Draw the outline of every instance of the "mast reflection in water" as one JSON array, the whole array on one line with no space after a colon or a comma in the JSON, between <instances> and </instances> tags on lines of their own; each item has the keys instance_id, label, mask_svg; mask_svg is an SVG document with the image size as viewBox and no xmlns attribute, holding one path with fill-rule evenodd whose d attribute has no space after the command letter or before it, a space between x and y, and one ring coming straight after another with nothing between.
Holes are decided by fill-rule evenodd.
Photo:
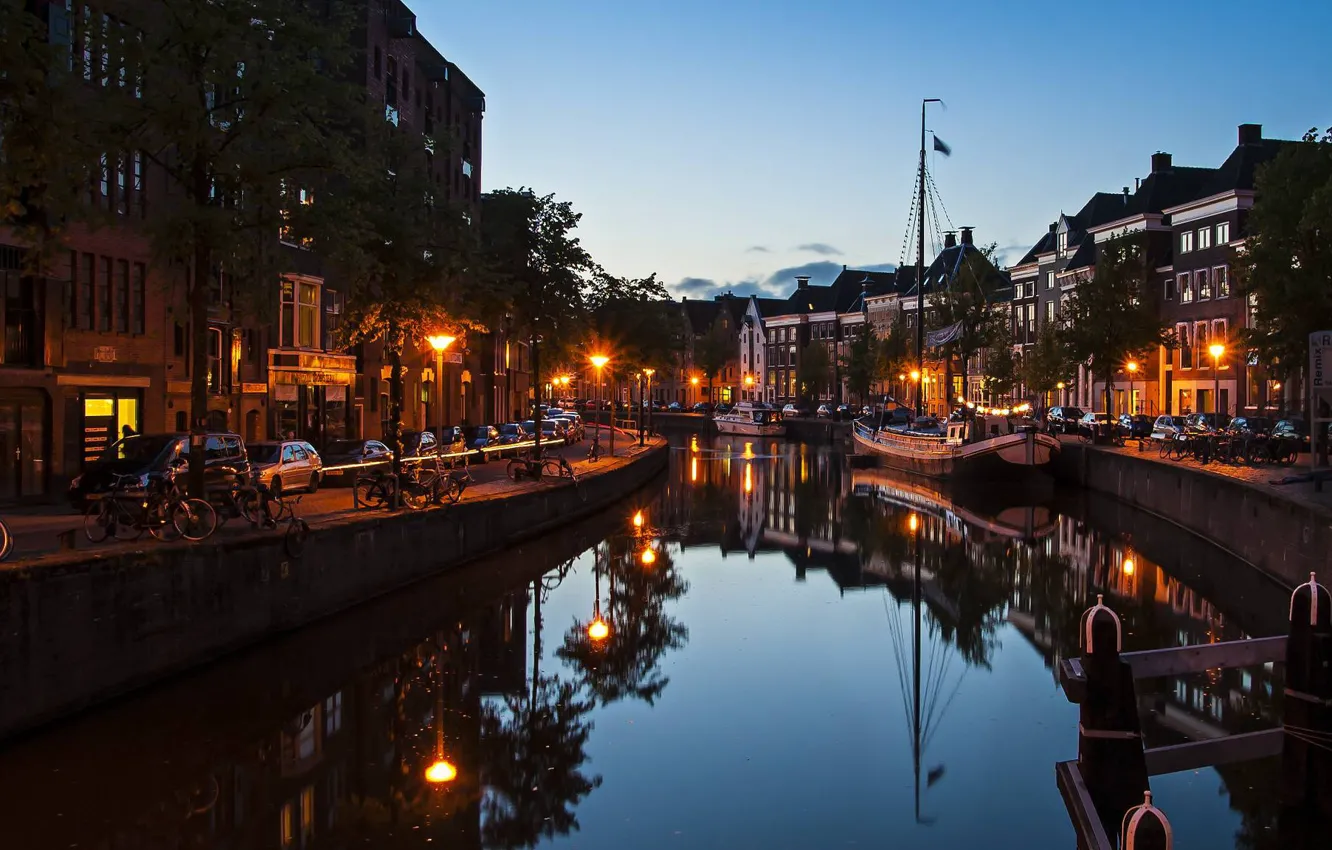
<instances>
[{"instance_id":1,"label":"mast reflection in water","mask_svg":"<svg viewBox=\"0 0 1332 850\"><path fill-rule=\"evenodd\" d=\"M1056 689L1054 665L1077 650L1077 618L1098 592L1124 616L1126 649L1181 645L1282 631L1285 594L1219 553L1152 519L1082 495L943 494L929 484L846 467L843 457L814 447L737 438L680 442L666 483L610 514L367 606L189 678L91 714L0 751L0 818L8 847L39 848L593 847L829 847L850 844L953 848L1072 845L1072 833L1054 784L1053 763L1075 755L1077 712ZM1174 822L1178 848L1263 847L1273 816L1274 765L1259 763L1153 779L1155 794ZM1260 668L1144 684L1141 709L1151 745L1271 726L1279 706L1280 671Z\"/></svg>"}]
</instances>

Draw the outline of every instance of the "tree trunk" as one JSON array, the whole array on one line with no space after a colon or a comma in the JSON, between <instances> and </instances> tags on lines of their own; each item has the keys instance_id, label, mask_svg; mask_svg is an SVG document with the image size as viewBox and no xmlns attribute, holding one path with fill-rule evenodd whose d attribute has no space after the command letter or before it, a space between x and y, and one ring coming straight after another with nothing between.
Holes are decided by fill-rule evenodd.
<instances>
[{"instance_id":1,"label":"tree trunk","mask_svg":"<svg viewBox=\"0 0 1332 850\"><path fill-rule=\"evenodd\" d=\"M208 319L210 264L209 247L196 235L193 266L187 298L189 306L191 377L191 410L192 414L188 476L188 490L193 497L203 498L205 483L205 460L204 451L206 447L208 387Z\"/></svg>"},{"instance_id":2,"label":"tree trunk","mask_svg":"<svg viewBox=\"0 0 1332 850\"><path fill-rule=\"evenodd\" d=\"M390 362L390 372L389 433L384 436L392 453L392 467L394 475L401 475L402 471L401 419L403 396L403 372L401 352L397 344L392 344L387 349ZM390 329L390 336L396 336L396 329Z\"/></svg>"},{"instance_id":3,"label":"tree trunk","mask_svg":"<svg viewBox=\"0 0 1332 850\"><path fill-rule=\"evenodd\" d=\"M1105 400L1106 404L1105 408L1107 417L1113 416L1112 397L1113 386L1112 383L1112 373L1108 371L1104 376L1105 384Z\"/></svg>"},{"instance_id":4,"label":"tree trunk","mask_svg":"<svg viewBox=\"0 0 1332 850\"><path fill-rule=\"evenodd\" d=\"M541 454L542 434L542 414L540 400L540 361L539 350L540 338L534 327L531 333L531 377L529 382L533 390L532 395L535 400L533 407L533 414L535 425L533 457L539 458ZM539 478L540 472L539 466L535 473Z\"/></svg>"}]
</instances>

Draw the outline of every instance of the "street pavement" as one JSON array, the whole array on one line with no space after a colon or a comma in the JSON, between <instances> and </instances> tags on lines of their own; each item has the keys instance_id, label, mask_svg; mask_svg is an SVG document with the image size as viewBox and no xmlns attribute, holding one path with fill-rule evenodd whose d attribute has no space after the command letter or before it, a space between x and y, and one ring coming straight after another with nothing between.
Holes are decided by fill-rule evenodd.
<instances>
[{"instance_id":1,"label":"street pavement","mask_svg":"<svg viewBox=\"0 0 1332 850\"><path fill-rule=\"evenodd\" d=\"M1138 441L1131 441L1125 447L1095 446L1093 450L1120 453L1159 463L1184 465L1206 473L1244 482L1249 485L1265 490L1278 497L1309 506L1332 510L1332 482L1325 484L1323 493L1316 492L1312 483L1277 484L1271 483L1286 476L1306 475L1310 470L1310 454L1302 454L1295 464L1288 466L1269 464L1230 463L1213 460L1206 464L1190 458L1180 460L1164 459L1159 456L1159 442L1148 441L1140 451ZM1079 437L1065 435L1060 438L1065 443L1080 443Z\"/></svg>"},{"instance_id":2,"label":"street pavement","mask_svg":"<svg viewBox=\"0 0 1332 850\"><path fill-rule=\"evenodd\" d=\"M39 507L10 509L3 516L5 524L15 539L15 548L5 565L61 550L61 535L66 533L66 547L71 541L75 550L104 552L164 545L190 545L186 543L161 543L146 532L139 540L121 543L112 539L96 544L89 541L83 530L83 516L68 505L45 505ZM348 485L331 485L327 483L314 494L294 494L301 498L294 512L313 527L355 514L369 514L353 508L353 489ZM558 485L524 480L516 483L506 477L507 458L469 466L475 483L469 485L463 496L464 501L507 496L528 489ZM617 435L614 460L607 455L595 464L588 463L586 457L591 441L590 433L584 443L559 447L558 452L563 454L580 476L609 468L638 453L637 446L625 435ZM220 511L217 535L225 537L257 532L241 518L226 518ZM602 448L609 448L608 438L603 435Z\"/></svg>"}]
</instances>

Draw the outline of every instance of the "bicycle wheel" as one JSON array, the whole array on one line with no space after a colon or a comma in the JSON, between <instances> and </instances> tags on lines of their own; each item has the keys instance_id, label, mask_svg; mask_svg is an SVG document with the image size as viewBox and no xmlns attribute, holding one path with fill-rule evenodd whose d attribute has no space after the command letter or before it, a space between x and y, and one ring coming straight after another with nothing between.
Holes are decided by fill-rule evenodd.
<instances>
[{"instance_id":1,"label":"bicycle wheel","mask_svg":"<svg viewBox=\"0 0 1332 850\"><path fill-rule=\"evenodd\" d=\"M0 561L6 560L14 548L14 539L10 533L6 524L0 519Z\"/></svg>"},{"instance_id":2,"label":"bicycle wheel","mask_svg":"<svg viewBox=\"0 0 1332 850\"><path fill-rule=\"evenodd\" d=\"M172 505L170 514L171 524L183 538L193 541L201 541L213 534L217 526L217 517L213 506L202 499L192 498L182 500Z\"/></svg>"},{"instance_id":3,"label":"bicycle wheel","mask_svg":"<svg viewBox=\"0 0 1332 850\"><path fill-rule=\"evenodd\" d=\"M525 474L525 462L518 458L511 458L506 467L506 475L510 480L517 481Z\"/></svg>"},{"instance_id":4,"label":"bicycle wheel","mask_svg":"<svg viewBox=\"0 0 1332 850\"><path fill-rule=\"evenodd\" d=\"M461 498L466 486L462 479L451 477L448 481L444 494L450 502L455 504L459 502Z\"/></svg>"},{"instance_id":5,"label":"bicycle wheel","mask_svg":"<svg viewBox=\"0 0 1332 850\"><path fill-rule=\"evenodd\" d=\"M303 555L309 535L309 525L302 519L293 517L289 523L284 536L284 549L291 558L299 558Z\"/></svg>"},{"instance_id":6,"label":"bicycle wheel","mask_svg":"<svg viewBox=\"0 0 1332 850\"><path fill-rule=\"evenodd\" d=\"M114 499L102 500L107 503L107 519L109 531L113 534L116 540L123 542L129 542L137 540L141 537L145 529L141 514L136 516L125 503Z\"/></svg>"},{"instance_id":7,"label":"bicycle wheel","mask_svg":"<svg viewBox=\"0 0 1332 850\"><path fill-rule=\"evenodd\" d=\"M429 485L418 482L406 482L402 488L401 493L403 503L411 510L420 510L429 506L431 499L431 489Z\"/></svg>"},{"instance_id":8,"label":"bicycle wheel","mask_svg":"<svg viewBox=\"0 0 1332 850\"><path fill-rule=\"evenodd\" d=\"M1162 439L1159 449L1159 454L1160 458L1165 459L1169 457L1170 449L1170 442L1169 437Z\"/></svg>"},{"instance_id":9,"label":"bicycle wheel","mask_svg":"<svg viewBox=\"0 0 1332 850\"><path fill-rule=\"evenodd\" d=\"M357 503L364 509L372 509L383 508L391 504L391 486L387 480L367 478L357 480L355 487Z\"/></svg>"},{"instance_id":10,"label":"bicycle wheel","mask_svg":"<svg viewBox=\"0 0 1332 850\"><path fill-rule=\"evenodd\" d=\"M83 525L86 536L90 542L100 543L106 540L111 534L111 522L107 512L107 500L102 499L89 502L84 513Z\"/></svg>"}]
</instances>

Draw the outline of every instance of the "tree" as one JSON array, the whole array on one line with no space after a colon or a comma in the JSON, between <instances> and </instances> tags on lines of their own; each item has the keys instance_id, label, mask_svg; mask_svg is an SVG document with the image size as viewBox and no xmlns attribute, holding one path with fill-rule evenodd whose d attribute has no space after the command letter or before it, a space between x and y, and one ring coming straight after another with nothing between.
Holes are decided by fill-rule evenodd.
<instances>
[{"instance_id":1,"label":"tree","mask_svg":"<svg viewBox=\"0 0 1332 850\"><path fill-rule=\"evenodd\" d=\"M1011 391L1018 378L1020 364L1014 354L1011 334L1006 325L1001 325L985 352L982 365L982 387L992 405L998 403L999 397Z\"/></svg>"},{"instance_id":2,"label":"tree","mask_svg":"<svg viewBox=\"0 0 1332 850\"><path fill-rule=\"evenodd\" d=\"M992 295L1007 281L995 265L996 242L978 249L964 244L960 246L960 261L947 278L947 286L937 291L931 299L929 314L936 326L931 330L953 327L952 340L942 346L946 361L956 354L961 359L963 388L967 385L969 360L982 350L991 347L1007 321L1006 313L995 308Z\"/></svg>"},{"instance_id":3,"label":"tree","mask_svg":"<svg viewBox=\"0 0 1332 850\"><path fill-rule=\"evenodd\" d=\"M1053 323L1047 323L1039 329L1035 344L1022 362L1020 372L1022 382L1033 392L1043 397L1057 389L1060 382L1070 381L1075 373L1074 360L1070 355L1058 326Z\"/></svg>"},{"instance_id":4,"label":"tree","mask_svg":"<svg viewBox=\"0 0 1332 850\"><path fill-rule=\"evenodd\" d=\"M800 390L800 397L804 399L811 395L819 397L832 378L832 360L827 348L822 342L812 340L802 348L797 371L797 379Z\"/></svg>"},{"instance_id":5,"label":"tree","mask_svg":"<svg viewBox=\"0 0 1332 850\"><path fill-rule=\"evenodd\" d=\"M1147 296L1149 268L1140 243L1136 237L1123 233L1100 244L1093 276L1082 277L1066 301L1060 318L1059 336L1074 362L1089 362L1091 370L1105 382L1105 413L1113 414L1112 382L1115 371L1129 359L1143 359L1148 351L1159 345L1173 346L1173 337L1160 321Z\"/></svg>"},{"instance_id":6,"label":"tree","mask_svg":"<svg viewBox=\"0 0 1332 850\"><path fill-rule=\"evenodd\" d=\"M881 373L891 380L897 378L899 390L905 392L908 386L905 379L896 376L908 375L916 366L914 342L907 327L904 313L899 311L895 316L887 336L882 340L879 355L881 366Z\"/></svg>"},{"instance_id":7,"label":"tree","mask_svg":"<svg viewBox=\"0 0 1332 850\"><path fill-rule=\"evenodd\" d=\"M318 215L341 220L349 237L327 246L330 254L351 285L339 341L348 346L379 340L390 364L388 426L385 440L393 451L395 472L400 472L403 395L403 353L420 347L431 334L445 334L461 338L467 330L480 330L480 309L470 298L475 289L467 284L465 273L476 252L474 231L461 208L438 202L427 187L431 185L427 153L414 133L382 121L371 128L362 157L364 168L350 181L330 190L328 202L320 202Z\"/></svg>"},{"instance_id":8,"label":"tree","mask_svg":"<svg viewBox=\"0 0 1332 850\"><path fill-rule=\"evenodd\" d=\"M94 45L83 56L103 59L91 76L117 92L110 104L109 131L122 149L140 152L167 190L147 224L158 259L185 267L189 323L192 430L200 436L206 427L209 372L209 310L217 304L272 310L280 274L291 271L290 255L279 244L279 235L312 199L302 188L314 175L353 172L354 124L364 116L364 91L353 83L352 63L362 58L349 48L359 5L349 0L330 0L313 10L304 0L249 0L243 3L202 3L195 0L158 0L149 16L133 0L111 0L103 5L98 37L110 53ZM190 488L198 495L203 483L203 452L190 452ZM137 21L143 29L133 30L120 21Z\"/></svg>"},{"instance_id":9,"label":"tree","mask_svg":"<svg viewBox=\"0 0 1332 850\"><path fill-rule=\"evenodd\" d=\"M1253 299L1255 324L1241 332L1241 341L1274 369L1275 375L1287 381L1299 372L1307 358L1309 334L1332 327L1332 252L1328 248L1328 235L1332 230L1332 127L1320 137L1311 129L1299 143L1291 144L1258 171L1256 178L1257 197L1248 219L1244 250L1232 258L1239 292Z\"/></svg>"},{"instance_id":10,"label":"tree","mask_svg":"<svg viewBox=\"0 0 1332 850\"><path fill-rule=\"evenodd\" d=\"M707 383L709 404L715 403L712 390L714 379L737 354L738 346L735 336L730 329L717 322L705 334L694 339L693 366L703 373Z\"/></svg>"},{"instance_id":11,"label":"tree","mask_svg":"<svg viewBox=\"0 0 1332 850\"><path fill-rule=\"evenodd\" d=\"M645 278L616 277L600 270L593 278L587 294L588 321L592 339L615 353L616 361L632 372L646 367L663 368L674 362L683 323L678 304L672 301L663 283L653 274Z\"/></svg>"},{"instance_id":12,"label":"tree","mask_svg":"<svg viewBox=\"0 0 1332 850\"><path fill-rule=\"evenodd\" d=\"M578 337L586 315L588 278L598 270L574 232L581 218L568 201L556 201L554 195L538 196L528 188L496 190L482 196L482 274L487 286L507 299L515 321L529 333L531 356L531 381L534 388L542 386L541 345L547 340L561 344ZM536 452L540 453L541 411L539 404L534 405Z\"/></svg>"},{"instance_id":13,"label":"tree","mask_svg":"<svg viewBox=\"0 0 1332 850\"><path fill-rule=\"evenodd\" d=\"M862 405L867 403L873 385L883 378L885 363L880 353L882 345L874 333L872 325L864 324L862 333L856 335L848 345L841 359L841 367L846 377L848 390Z\"/></svg>"}]
</instances>

